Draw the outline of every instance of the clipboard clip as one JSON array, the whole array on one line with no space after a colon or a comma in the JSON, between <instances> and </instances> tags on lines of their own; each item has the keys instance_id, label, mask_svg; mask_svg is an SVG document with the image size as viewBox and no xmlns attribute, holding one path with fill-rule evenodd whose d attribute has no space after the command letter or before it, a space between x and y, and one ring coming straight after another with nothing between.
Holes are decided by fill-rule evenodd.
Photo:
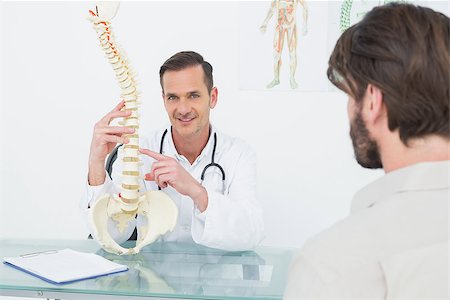
<instances>
[{"instance_id":1,"label":"clipboard clip","mask_svg":"<svg viewBox=\"0 0 450 300\"><path fill-rule=\"evenodd\" d=\"M54 254L58 252L58 250L46 250L48 251L43 251L39 252L29 253L21 255L20 256L20 257L25 258L33 257L43 254L45 255L50 254Z\"/></svg>"}]
</instances>

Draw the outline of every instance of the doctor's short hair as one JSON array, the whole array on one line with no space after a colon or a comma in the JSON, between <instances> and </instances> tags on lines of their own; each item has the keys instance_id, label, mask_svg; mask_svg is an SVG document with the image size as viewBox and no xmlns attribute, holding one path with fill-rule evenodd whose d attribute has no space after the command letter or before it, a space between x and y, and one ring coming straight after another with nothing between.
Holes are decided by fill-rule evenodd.
<instances>
[{"instance_id":1,"label":"doctor's short hair","mask_svg":"<svg viewBox=\"0 0 450 300\"><path fill-rule=\"evenodd\" d=\"M175 54L165 61L161 67L159 72L160 78L160 83L163 90L163 76L166 71L178 71L194 66L201 65L204 72L204 81L210 94L213 87L213 69L210 63L204 60L201 55L193 51L183 51Z\"/></svg>"},{"instance_id":2,"label":"doctor's short hair","mask_svg":"<svg viewBox=\"0 0 450 300\"><path fill-rule=\"evenodd\" d=\"M383 94L383 100L387 108L388 126L391 131L399 130L400 139L407 146L410 139L423 137L433 134L449 139L449 71L450 67L449 38L449 18L443 14L428 8L402 3L392 3L371 9L359 23L346 30L339 39L330 57L327 73L329 80L340 89L354 98L357 104L361 103L369 83L379 88Z\"/></svg>"}]
</instances>

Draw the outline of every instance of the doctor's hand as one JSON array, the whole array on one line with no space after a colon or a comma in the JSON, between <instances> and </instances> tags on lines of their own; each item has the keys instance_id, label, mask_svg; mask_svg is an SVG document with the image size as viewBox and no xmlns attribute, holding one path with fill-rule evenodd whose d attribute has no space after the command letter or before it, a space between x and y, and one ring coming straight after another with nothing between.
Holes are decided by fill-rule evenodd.
<instances>
[{"instance_id":1,"label":"doctor's hand","mask_svg":"<svg viewBox=\"0 0 450 300\"><path fill-rule=\"evenodd\" d=\"M117 118L130 116L132 112L121 110L125 105L124 101L121 101L116 107L95 124L90 150L89 159L89 175L88 179L90 185L98 185L103 184L105 177L105 173L104 166L107 155L113 150L117 143L128 143L128 139L122 135L127 134L132 134L135 130L126 127L118 126L110 126L111 121Z\"/></svg>"},{"instance_id":2,"label":"doctor's hand","mask_svg":"<svg viewBox=\"0 0 450 300\"><path fill-rule=\"evenodd\" d=\"M208 197L205 188L173 158L145 149L139 149L139 152L148 156L156 160L152 165L151 172L145 175L145 180L150 181L155 181L157 185L165 189L168 185L172 187L178 192L183 195L188 196L192 199L200 211L202 212L207 209L208 201Z\"/></svg>"}]
</instances>

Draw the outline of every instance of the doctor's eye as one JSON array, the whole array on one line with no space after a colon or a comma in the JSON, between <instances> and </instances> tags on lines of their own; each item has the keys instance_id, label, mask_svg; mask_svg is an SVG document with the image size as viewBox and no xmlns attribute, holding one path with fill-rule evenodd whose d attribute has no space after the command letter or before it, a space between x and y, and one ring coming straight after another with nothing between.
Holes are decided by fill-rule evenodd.
<instances>
[{"instance_id":1,"label":"doctor's eye","mask_svg":"<svg viewBox=\"0 0 450 300\"><path fill-rule=\"evenodd\" d=\"M169 100L175 100L179 97L173 95L169 95L169 97L168 95L166 99Z\"/></svg>"}]
</instances>

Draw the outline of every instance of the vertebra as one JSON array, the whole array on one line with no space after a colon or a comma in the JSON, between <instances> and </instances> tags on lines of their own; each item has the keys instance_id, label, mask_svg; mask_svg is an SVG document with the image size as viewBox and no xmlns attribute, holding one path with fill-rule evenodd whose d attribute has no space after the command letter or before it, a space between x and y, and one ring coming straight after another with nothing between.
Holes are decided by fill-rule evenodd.
<instances>
[{"instance_id":1,"label":"vertebra","mask_svg":"<svg viewBox=\"0 0 450 300\"><path fill-rule=\"evenodd\" d=\"M178 212L176 205L165 193L158 191L150 191L143 194L139 193L140 170L139 151L139 137L138 133L139 125L138 99L139 94L136 88L135 76L126 60L119 50L114 38L110 21L116 14L119 6L118 2L104 2L97 4L95 13L91 10L88 19L97 33L100 42L100 46L112 67L121 90L121 98L125 103L124 110L131 111L131 115L123 119L121 125L134 129L135 133L126 135L129 142L123 146L122 173L121 177L120 194L111 196L107 194L103 195L91 206L89 218L94 231L94 236L105 250L117 254L129 254L138 253L142 247L152 242L161 235L172 230L176 224ZM108 218L112 218L117 224L117 228L121 233L129 226L129 222L135 218L137 214L147 218L147 227L138 229L138 239L135 248L123 248L114 241L107 230Z\"/></svg>"}]
</instances>

